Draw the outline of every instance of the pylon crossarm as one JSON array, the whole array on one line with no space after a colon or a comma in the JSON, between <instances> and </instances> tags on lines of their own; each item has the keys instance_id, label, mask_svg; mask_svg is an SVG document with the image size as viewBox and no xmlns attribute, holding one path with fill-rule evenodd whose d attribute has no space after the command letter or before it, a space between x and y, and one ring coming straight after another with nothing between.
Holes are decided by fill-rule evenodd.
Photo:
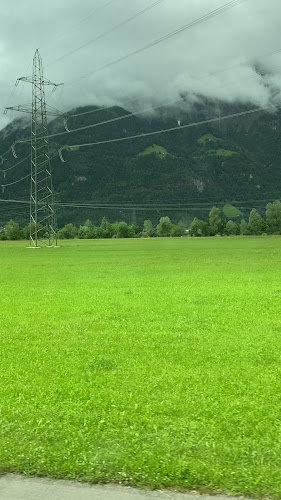
<instances>
[{"instance_id":1,"label":"pylon crossarm","mask_svg":"<svg viewBox=\"0 0 281 500\"><path fill-rule=\"evenodd\" d=\"M64 83L58 83L58 84L51 81L48 79L44 78L42 79L42 83L45 87L45 85L49 85L54 87L56 88L60 86L64 85Z\"/></svg>"},{"instance_id":2,"label":"pylon crossarm","mask_svg":"<svg viewBox=\"0 0 281 500\"><path fill-rule=\"evenodd\" d=\"M19 106L14 106L5 108L4 113L5 114L9 111L11 110L21 112L28 113L32 113L32 108L29 106L21 105L17 105Z\"/></svg>"},{"instance_id":3,"label":"pylon crossarm","mask_svg":"<svg viewBox=\"0 0 281 500\"><path fill-rule=\"evenodd\" d=\"M31 141L31 139L23 139L25 138L16 140L14 144L17 145L15 144L19 144L30 143Z\"/></svg>"},{"instance_id":4,"label":"pylon crossarm","mask_svg":"<svg viewBox=\"0 0 281 500\"><path fill-rule=\"evenodd\" d=\"M32 83L32 76L28 77L23 76L23 77L18 78L16 81L15 85L17 86L19 82L24 81L22 82Z\"/></svg>"}]
</instances>

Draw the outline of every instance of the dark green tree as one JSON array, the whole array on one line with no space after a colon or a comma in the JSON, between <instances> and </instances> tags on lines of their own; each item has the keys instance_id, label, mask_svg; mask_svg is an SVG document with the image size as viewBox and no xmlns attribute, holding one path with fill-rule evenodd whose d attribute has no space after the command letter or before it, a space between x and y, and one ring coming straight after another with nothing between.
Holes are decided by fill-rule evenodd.
<instances>
[{"instance_id":1,"label":"dark green tree","mask_svg":"<svg viewBox=\"0 0 281 500\"><path fill-rule=\"evenodd\" d=\"M92 223L89 219L87 219L84 224L84 225L79 227L78 232L78 237L82 239L90 239L94 237L94 227Z\"/></svg>"},{"instance_id":2,"label":"dark green tree","mask_svg":"<svg viewBox=\"0 0 281 500\"><path fill-rule=\"evenodd\" d=\"M145 220L144 223L143 227L144 227L143 231L143 235L151 237L153 234L153 225L151 221L152 220Z\"/></svg>"},{"instance_id":3,"label":"dark green tree","mask_svg":"<svg viewBox=\"0 0 281 500\"><path fill-rule=\"evenodd\" d=\"M195 217L190 226L189 230L189 234L192 236L200 237L203 236L207 236L208 234L208 226L207 222L199 219Z\"/></svg>"},{"instance_id":4,"label":"dark green tree","mask_svg":"<svg viewBox=\"0 0 281 500\"><path fill-rule=\"evenodd\" d=\"M213 207L210 212L209 215L209 231L211 236L213 236L219 233L220 227L221 222L220 209L216 207Z\"/></svg>"},{"instance_id":5,"label":"dark green tree","mask_svg":"<svg viewBox=\"0 0 281 500\"><path fill-rule=\"evenodd\" d=\"M180 237L186 235L186 225L181 221L177 224L173 224L171 229L170 236L173 237Z\"/></svg>"},{"instance_id":6,"label":"dark green tree","mask_svg":"<svg viewBox=\"0 0 281 500\"><path fill-rule=\"evenodd\" d=\"M77 235L78 230L77 229L72 223L68 223L70 224L67 224L62 228L58 231L58 238L61 239L72 239L76 237Z\"/></svg>"},{"instance_id":7,"label":"dark green tree","mask_svg":"<svg viewBox=\"0 0 281 500\"><path fill-rule=\"evenodd\" d=\"M265 222L261 216L254 207L250 213L248 226L250 231L250 234L255 235L259 235L266 231L266 226Z\"/></svg>"},{"instance_id":8,"label":"dark green tree","mask_svg":"<svg viewBox=\"0 0 281 500\"><path fill-rule=\"evenodd\" d=\"M167 216L165 217L161 217L157 226L156 231L158 236L167 237L169 237L171 232L172 227L172 223L169 217Z\"/></svg>"},{"instance_id":9,"label":"dark green tree","mask_svg":"<svg viewBox=\"0 0 281 500\"><path fill-rule=\"evenodd\" d=\"M219 224L218 233L218 234L223 235L226 233L226 221L223 219L222 218Z\"/></svg>"},{"instance_id":10,"label":"dark green tree","mask_svg":"<svg viewBox=\"0 0 281 500\"><path fill-rule=\"evenodd\" d=\"M275 201L275 202L267 204L266 209L266 219L270 234L281 234L281 202L279 201Z\"/></svg>"},{"instance_id":11,"label":"dark green tree","mask_svg":"<svg viewBox=\"0 0 281 500\"><path fill-rule=\"evenodd\" d=\"M240 225L240 234L243 235L248 235L250 234L250 230L248 225L245 219L242 219Z\"/></svg>"},{"instance_id":12,"label":"dark green tree","mask_svg":"<svg viewBox=\"0 0 281 500\"><path fill-rule=\"evenodd\" d=\"M230 220L228 220L226 224L225 230L225 234L230 235L237 235L239 231L239 226L234 221Z\"/></svg>"},{"instance_id":13,"label":"dark green tree","mask_svg":"<svg viewBox=\"0 0 281 500\"><path fill-rule=\"evenodd\" d=\"M119 222L114 224L116 224L116 233L115 233L117 238L128 238L129 236L129 226L123 221Z\"/></svg>"},{"instance_id":14,"label":"dark green tree","mask_svg":"<svg viewBox=\"0 0 281 500\"><path fill-rule=\"evenodd\" d=\"M20 229L19 224L14 221L11 219L4 227L4 233L7 240L17 240L21 238L21 233Z\"/></svg>"},{"instance_id":15,"label":"dark green tree","mask_svg":"<svg viewBox=\"0 0 281 500\"><path fill-rule=\"evenodd\" d=\"M5 234L4 228L0 228L0 241L3 240L7 240L7 238Z\"/></svg>"},{"instance_id":16,"label":"dark green tree","mask_svg":"<svg viewBox=\"0 0 281 500\"><path fill-rule=\"evenodd\" d=\"M130 224L129 226L128 224L128 238L135 238L137 235L137 228L134 224Z\"/></svg>"},{"instance_id":17,"label":"dark green tree","mask_svg":"<svg viewBox=\"0 0 281 500\"><path fill-rule=\"evenodd\" d=\"M105 217L103 217L100 227L100 238L112 238L114 231L112 226L113 225L109 223Z\"/></svg>"}]
</instances>

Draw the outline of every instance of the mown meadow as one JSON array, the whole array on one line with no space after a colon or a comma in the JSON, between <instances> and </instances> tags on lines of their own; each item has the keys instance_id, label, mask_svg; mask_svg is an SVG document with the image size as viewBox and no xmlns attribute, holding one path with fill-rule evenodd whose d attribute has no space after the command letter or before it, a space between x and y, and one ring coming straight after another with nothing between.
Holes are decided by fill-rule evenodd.
<instances>
[{"instance_id":1,"label":"mown meadow","mask_svg":"<svg viewBox=\"0 0 281 500\"><path fill-rule=\"evenodd\" d=\"M117 482L151 488L176 487L183 490L226 491L247 495L281 497L281 237L245 238L205 238L113 240L77 240L61 242L61 248L25 249L26 242L0 242L0 343L0 471L100 482Z\"/></svg>"}]
</instances>

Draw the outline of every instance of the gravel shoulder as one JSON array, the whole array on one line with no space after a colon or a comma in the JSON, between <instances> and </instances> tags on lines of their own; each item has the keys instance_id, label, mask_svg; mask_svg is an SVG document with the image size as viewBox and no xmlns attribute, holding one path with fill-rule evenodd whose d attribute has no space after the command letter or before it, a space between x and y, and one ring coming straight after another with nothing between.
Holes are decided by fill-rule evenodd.
<instances>
[{"instance_id":1,"label":"gravel shoulder","mask_svg":"<svg viewBox=\"0 0 281 500\"><path fill-rule=\"evenodd\" d=\"M92 485L62 480L54 480L43 478L29 478L11 474L0 475L0 496L1 500L215 500L236 500L244 497L233 497L221 494L215 496L207 495L201 495L197 493L181 493L170 491L149 491L115 485Z\"/></svg>"}]
</instances>

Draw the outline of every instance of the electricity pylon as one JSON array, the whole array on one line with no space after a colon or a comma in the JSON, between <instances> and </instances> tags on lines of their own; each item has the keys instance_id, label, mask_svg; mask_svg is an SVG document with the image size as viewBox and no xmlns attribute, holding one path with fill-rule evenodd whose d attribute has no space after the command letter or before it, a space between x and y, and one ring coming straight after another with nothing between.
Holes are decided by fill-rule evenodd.
<instances>
[{"instance_id":1,"label":"electricity pylon","mask_svg":"<svg viewBox=\"0 0 281 500\"><path fill-rule=\"evenodd\" d=\"M54 87L53 90L58 86L63 84L56 84L43 77L43 70L42 59L37 48L33 58L33 68L31 77L22 77L17 80L16 85L21 81L31 83L32 85L32 107L21 106L6 108L6 110L13 110L31 113L31 178L30 201L30 248L39 248L39 242L47 244L49 246L57 246L57 229L54 202L54 193L52 180L47 123L47 113L56 116L63 114L53 109L47 111L45 97L45 86L50 85Z\"/></svg>"}]
</instances>

